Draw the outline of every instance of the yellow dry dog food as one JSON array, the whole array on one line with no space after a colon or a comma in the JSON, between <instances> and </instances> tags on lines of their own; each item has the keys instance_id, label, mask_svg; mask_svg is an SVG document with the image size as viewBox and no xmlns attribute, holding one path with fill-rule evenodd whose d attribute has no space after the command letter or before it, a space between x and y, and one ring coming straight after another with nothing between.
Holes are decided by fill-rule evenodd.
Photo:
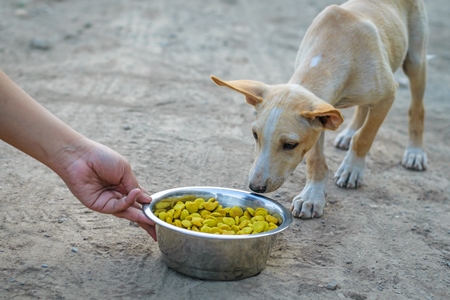
<instances>
[{"instance_id":1,"label":"yellow dry dog food","mask_svg":"<svg viewBox=\"0 0 450 300\"><path fill-rule=\"evenodd\" d=\"M272 215L264 208L258 208L254 209L250 207L243 209L239 206L229 207L224 207L214 198L206 199L192 195L186 195L178 198L167 198L155 204L155 209L154 214L163 221L181 228L207 233L218 234L236 234L240 235L245 234L255 234L272 230L278 227L279 219Z\"/></svg>"}]
</instances>

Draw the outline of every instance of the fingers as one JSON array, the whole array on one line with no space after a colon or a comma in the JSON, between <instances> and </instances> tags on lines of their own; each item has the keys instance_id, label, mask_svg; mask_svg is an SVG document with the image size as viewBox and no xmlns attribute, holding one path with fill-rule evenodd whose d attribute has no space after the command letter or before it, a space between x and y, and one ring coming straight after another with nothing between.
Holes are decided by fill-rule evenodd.
<instances>
[{"instance_id":1,"label":"fingers","mask_svg":"<svg viewBox=\"0 0 450 300\"><path fill-rule=\"evenodd\" d=\"M151 225L155 225L155 223L151 220L143 213L141 205L136 202L137 196L133 189L128 196L123 198L119 200L115 200L114 210L113 214L119 217L124 218L137 223L143 223ZM139 189L137 193L140 193Z\"/></svg>"},{"instance_id":2,"label":"fingers","mask_svg":"<svg viewBox=\"0 0 450 300\"><path fill-rule=\"evenodd\" d=\"M110 213L117 213L122 212L126 210L135 204L137 199L138 198L140 193L141 193L139 189L134 189L130 191L126 197L124 197L117 199L110 199L110 201L114 201L112 203L112 212Z\"/></svg>"},{"instance_id":3,"label":"fingers","mask_svg":"<svg viewBox=\"0 0 450 300\"><path fill-rule=\"evenodd\" d=\"M127 196L116 200L113 204L112 211L113 209L113 213L117 212L124 211L130 207L133 206L139 208L140 208L140 204L147 204L151 202L152 201L151 197L150 197L142 192L139 188L138 188L131 190Z\"/></svg>"},{"instance_id":4,"label":"fingers","mask_svg":"<svg viewBox=\"0 0 450 300\"><path fill-rule=\"evenodd\" d=\"M132 221L136 223L142 228L147 231L147 232L156 242L156 236L155 223L144 214L139 204L135 204L139 207L137 207L133 205L129 207L124 211L118 212L119 213L114 213L113 215L120 218L124 218L130 221Z\"/></svg>"},{"instance_id":5,"label":"fingers","mask_svg":"<svg viewBox=\"0 0 450 300\"><path fill-rule=\"evenodd\" d=\"M150 194L149 194L147 190L140 185L138 187L143 193L144 194L148 196L148 198Z\"/></svg>"},{"instance_id":6,"label":"fingers","mask_svg":"<svg viewBox=\"0 0 450 300\"><path fill-rule=\"evenodd\" d=\"M143 193L138 189L133 189L127 196L117 200L115 202L113 215L117 217L126 219L130 221L135 222L149 234L156 242L156 236L155 223L146 216L142 210L141 205L137 201L137 200L141 194L142 197ZM145 202L149 202L152 200L148 198L149 197L144 195Z\"/></svg>"},{"instance_id":7,"label":"fingers","mask_svg":"<svg viewBox=\"0 0 450 300\"><path fill-rule=\"evenodd\" d=\"M139 187L140 191L140 193L135 201L142 204L149 204L152 200L152 199L149 195L147 191L141 187Z\"/></svg>"},{"instance_id":8,"label":"fingers","mask_svg":"<svg viewBox=\"0 0 450 300\"><path fill-rule=\"evenodd\" d=\"M149 225L150 224L141 223L137 223L140 227L147 231L148 234L152 237L154 241L157 241L156 231L155 226Z\"/></svg>"},{"instance_id":9,"label":"fingers","mask_svg":"<svg viewBox=\"0 0 450 300\"><path fill-rule=\"evenodd\" d=\"M140 227L147 231L154 240L156 241L155 223L145 215L139 202L143 204L151 202L151 198L146 195L138 188L131 190L127 196L121 197L116 198L112 197L107 200L108 203L101 212L106 213L112 214L117 217L126 219L133 222L137 223Z\"/></svg>"}]
</instances>

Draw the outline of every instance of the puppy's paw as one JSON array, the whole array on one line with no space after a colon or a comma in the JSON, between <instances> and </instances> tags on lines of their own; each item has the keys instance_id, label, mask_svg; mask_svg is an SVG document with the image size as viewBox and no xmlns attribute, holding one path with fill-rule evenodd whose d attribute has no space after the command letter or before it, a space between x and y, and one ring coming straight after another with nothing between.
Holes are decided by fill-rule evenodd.
<instances>
[{"instance_id":1,"label":"puppy's paw","mask_svg":"<svg viewBox=\"0 0 450 300\"><path fill-rule=\"evenodd\" d=\"M299 218L308 219L316 217L321 217L323 214L323 210L326 202L325 197L325 186L326 180L320 182L308 182L302 192L297 196L293 200L290 209L293 216Z\"/></svg>"},{"instance_id":2,"label":"puppy's paw","mask_svg":"<svg viewBox=\"0 0 450 300\"><path fill-rule=\"evenodd\" d=\"M365 168L365 157L357 157L353 151L349 151L345 157L334 177L336 185L342 188L357 188L361 186L363 179Z\"/></svg>"},{"instance_id":3,"label":"puppy's paw","mask_svg":"<svg viewBox=\"0 0 450 300\"><path fill-rule=\"evenodd\" d=\"M344 150L348 150L349 149L351 140L355 132L356 131L346 128L348 129L344 129L341 133L340 132L337 136L334 142L334 146L337 148Z\"/></svg>"},{"instance_id":4,"label":"puppy's paw","mask_svg":"<svg viewBox=\"0 0 450 300\"><path fill-rule=\"evenodd\" d=\"M292 213L293 216L298 218L309 219L316 217L321 217L323 214L323 209L325 204L325 200L321 201L315 200L317 201L309 200L301 199L301 198L297 196L293 201L290 209Z\"/></svg>"},{"instance_id":5,"label":"puppy's paw","mask_svg":"<svg viewBox=\"0 0 450 300\"><path fill-rule=\"evenodd\" d=\"M405 150L404 155L402 160L402 164L405 168L413 170L423 171L427 169L428 164L427 160L427 156L425 152L422 148L414 147L409 147Z\"/></svg>"}]
</instances>

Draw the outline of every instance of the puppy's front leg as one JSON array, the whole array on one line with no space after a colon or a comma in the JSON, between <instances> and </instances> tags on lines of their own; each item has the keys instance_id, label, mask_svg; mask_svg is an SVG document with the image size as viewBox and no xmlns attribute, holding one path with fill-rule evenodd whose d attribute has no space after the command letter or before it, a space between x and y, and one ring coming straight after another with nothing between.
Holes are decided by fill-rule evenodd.
<instances>
[{"instance_id":1,"label":"puppy's front leg","mask_svg":"<svg viewBox=\"0 0 450 300\"><path fill-rule=\"evenodd\" d=\"M355 133L364 123L366 119L368 112L369 108L366 106L357 106L355 109L353 118L351 122L348 127L341 132L336 138L334 142L334 146L340 149L347 150L350 148L350 143L352 138Z\"/></svg>"},{"instance_id":2,"label":"puppy's front leg","mask_svg":"<svg viewBox=\"0 0 450 300\"><path fill-rule=\"evenodd\" d=\"M326 203L325 195L326 197L326 185L328 174L328 169L323 151L324 139L324 132L322 132L314 147L308 151L305 157L307 165L307 181L305 186L301 193L293 199L290 209L294 217L305 218L311 218L323 216L323 210Z\"/></svg>"},{"instance_id":3,"label":"puppy's front leg","mask_svg":"<svg viewBox=\"0 0 450 300\"><path fill-rule=\"evenodd\" d=\"M362 184L365 167L365 159L366 155L370 149L374 139L394 100L395 96L395 91L377 105L370 108L366 121L362 127L356 132L351 141L350 148L335 175L336 185L347 188L357 188Z\"/></svg>"}]
</instances>

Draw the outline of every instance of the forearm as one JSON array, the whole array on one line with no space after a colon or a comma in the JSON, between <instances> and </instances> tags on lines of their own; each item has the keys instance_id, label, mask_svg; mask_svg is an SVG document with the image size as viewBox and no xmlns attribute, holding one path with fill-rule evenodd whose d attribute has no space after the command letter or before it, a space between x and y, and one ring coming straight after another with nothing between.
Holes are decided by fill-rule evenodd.
<instances>
[{"instance_id":1,"label":"forearm","mask_svg":"<svg viewBox=\"0 0 450 300\"><path fill-rule=\"evenodd\" d=\"M59 174L58 166L55 160L66 148L77 147L85 142L86 138L81 135L72 129L43 107L19 87L0 70L0 138L11 145L48 166Z\"/></svg>"}]
</instances>

